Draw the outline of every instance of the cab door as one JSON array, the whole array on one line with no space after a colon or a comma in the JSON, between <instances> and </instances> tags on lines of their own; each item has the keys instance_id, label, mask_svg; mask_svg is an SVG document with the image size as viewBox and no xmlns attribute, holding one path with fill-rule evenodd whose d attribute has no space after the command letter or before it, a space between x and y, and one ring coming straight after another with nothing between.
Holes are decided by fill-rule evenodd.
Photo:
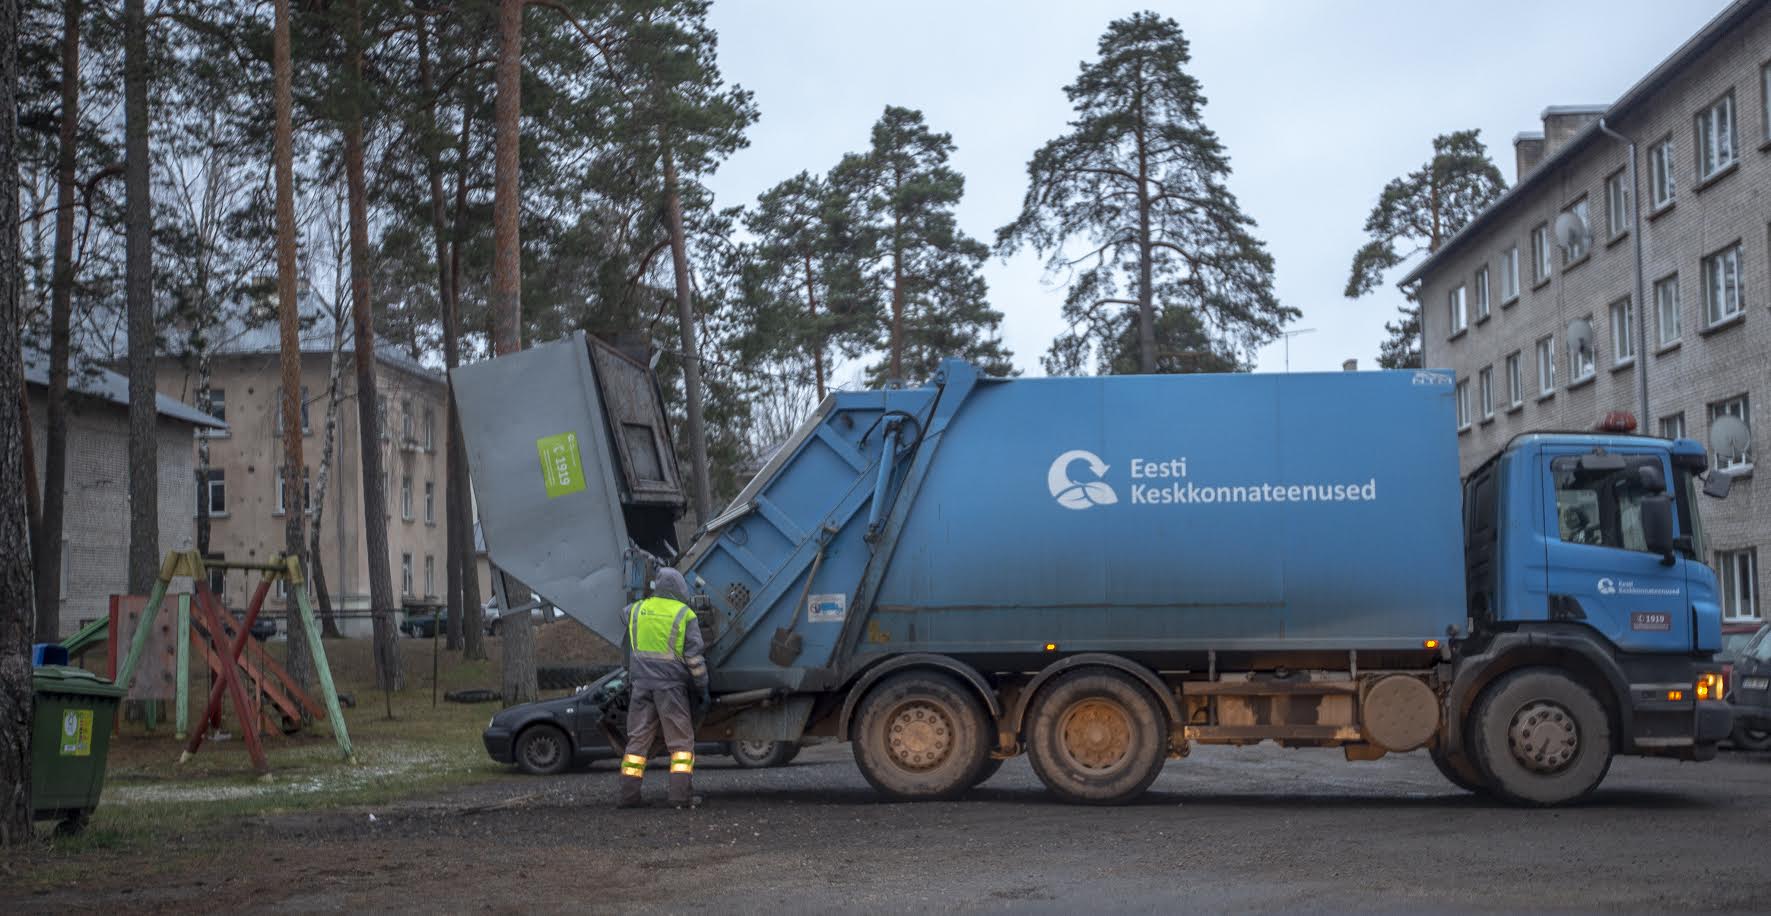
<instances>
[{"instance_id":1,"label":"cab door","mask_svg":"<svg viewBox=\"0 0 1771 916\"><path fill-rule=\"evenodd\" d=\"M1649 652L1688 650L1693 645L1684 563L1665 564L1662 555L1648 552L1642 518L1642 500L1653 493L1643 467L1657 469L1659 482L1673 480L1664 455L1651 450L1602 452L1572 447L1547 449L1540 460L1547 483L1544 502L1550 619L1581 622L1602 633L1620 649Z\"/></svg>"}]
</instances>

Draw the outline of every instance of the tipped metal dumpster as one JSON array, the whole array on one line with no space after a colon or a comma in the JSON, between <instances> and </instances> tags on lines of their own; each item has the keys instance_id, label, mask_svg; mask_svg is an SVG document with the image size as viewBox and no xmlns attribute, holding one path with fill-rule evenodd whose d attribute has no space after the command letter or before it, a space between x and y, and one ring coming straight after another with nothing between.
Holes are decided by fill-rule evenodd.
<instances>
[{"instance_id":1,"label":"tipped metal dumpster","mask_svg":"<svg viewBox=\"0 0 1771 916\"><path fill-rule=\"evenodd\" d=\"M34 820L60 820L63 832L79 832L97 807L102 790L111 733L124 689L84 669L67 666L46 666L33 669L35 704L32 747L32 807Z\"/></svg>"}]
</instances>

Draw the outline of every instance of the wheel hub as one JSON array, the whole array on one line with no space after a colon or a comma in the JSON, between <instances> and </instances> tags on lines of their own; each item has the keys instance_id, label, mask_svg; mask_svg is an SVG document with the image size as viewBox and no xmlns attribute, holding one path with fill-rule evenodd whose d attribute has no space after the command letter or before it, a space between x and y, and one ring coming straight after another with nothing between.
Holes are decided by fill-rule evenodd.
<instances>
[{"instance_id":1,"label":"wheel hub","mask_svg":"<svg viewBox=\"0 0 1771 916\"><path fill-rule=\"evenodd\" d=\"M1548 774L1562 771L1573 761L1579 750L1579 731L1574 718L1565 707L1553 702L1540 700L1528 704L1516 713L1508 730L1509 748L1517 761L1533 772Z\"/></svg>"},{"instance_id":2,"label":"wheel hub","mask_svg":"<svg viewBox=\"0 0 1771 916\"><path fill-rule=\"evenodd\" d=\"M1077 767L1093 771L1111 770L1124 762L1130 752L1132 743L1132 728L1129 713L1117 703L1102 698L1089 698L1072 705L1062 716L1060 728L1063 752Z\"/></svg>"},{"instance_id":3,"label":"wheel hub","mask_svg":"<svg viewBox=\"0 0 1771 916\"><path fill-rule=\"evenodd\" d=\"M551 736L543 735L531 740L527 747L527 754L531 763L539 767L544 768L552 764L561 752L558 741Z\"/></svg>"},{"instance_id":4,"label":"wheel hub","mask_svg":"<svg viewBox=\"0 0 1771 916\"><path fill-rule=\"evenodd\" d=\"M947 713L937 705L922 700L902 705L888 721L888 745L892 758L897 765L910 770L926 770L939 766L953 750L953 725Z\"/></svg>"}]
</instances>

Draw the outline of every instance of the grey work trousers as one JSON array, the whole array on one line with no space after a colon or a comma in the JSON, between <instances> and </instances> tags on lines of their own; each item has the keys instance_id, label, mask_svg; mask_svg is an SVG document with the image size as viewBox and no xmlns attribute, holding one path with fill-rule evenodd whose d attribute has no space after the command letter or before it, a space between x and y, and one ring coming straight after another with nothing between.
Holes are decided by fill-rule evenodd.
<instances>
[{"instance_id":1,"label":"grey work trousers","mask_svg":"<svg viewBox=\"0 0 1771 916\"><path fill-rule=\"evenodd\" d=\"M646 757L651 756L651 748L661 726L667 749L672 752L693 752L695 728L688 699L687 686L679 685L658 688L633 688L628 712L625 754Z\"/></svg>"}]
</instances>

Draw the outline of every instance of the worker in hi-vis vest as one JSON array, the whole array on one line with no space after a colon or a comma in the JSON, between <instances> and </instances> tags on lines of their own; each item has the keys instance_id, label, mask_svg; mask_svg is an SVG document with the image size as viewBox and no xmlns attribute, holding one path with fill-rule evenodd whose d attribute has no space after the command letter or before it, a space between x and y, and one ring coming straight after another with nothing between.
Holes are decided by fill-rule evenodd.
<instances>
[{"instance_id":1,"label":"worker in hi-vis vest","mask_svg":"<svg viewBox=\"0 0 1771 916\"><path fill-rule=\"evenodd\" d=\"M642 806L643 775L653 743L661 726L670 757L668 800L675 807L696 807L702 800L692 794L695 730L688 694L691 681L703 708L709 704L708 677L703 654L705 644L694 613L686 602L691 592L680 572L668 567L659 570L653 582L652 596L628 606L626 634L631 695L627 721L627 740L621 766L620 808Z\"/></svg>"}]
</instances>

